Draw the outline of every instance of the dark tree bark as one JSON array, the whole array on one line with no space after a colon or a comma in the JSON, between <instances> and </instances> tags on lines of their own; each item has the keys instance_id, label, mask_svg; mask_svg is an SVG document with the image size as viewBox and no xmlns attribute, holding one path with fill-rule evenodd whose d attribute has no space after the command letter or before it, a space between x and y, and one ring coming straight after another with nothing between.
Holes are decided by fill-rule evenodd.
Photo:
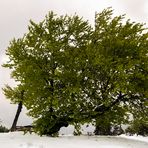
<instances>
[{"instance_id":1,"label":"dark tree bark","mask_svg":"<svg viewBox=\"0 0 148 148\"><path fill-rule=\"evenodd\" d=\"M23 103L22 99L23 101L23 97L24 91L21 92L21 96L20 100L21 100L18 104L17 112L16 113L12 126L10 130L13 131L17 130L16 129L16 127L18 120L18 119L22 110Z\"/></svg>"},{"instance_id":2,"label":"dark tree bark","mask_svg":"<svg viewBox=\"0 0 148 148\"><path fill-rule=\"evenodd\" d=\"M11 131L15 131L16 129L17 122L22 109L22 101L20 101L18 105L17 111L12 125L11 130Z\"/></svg>"}]
</instances>

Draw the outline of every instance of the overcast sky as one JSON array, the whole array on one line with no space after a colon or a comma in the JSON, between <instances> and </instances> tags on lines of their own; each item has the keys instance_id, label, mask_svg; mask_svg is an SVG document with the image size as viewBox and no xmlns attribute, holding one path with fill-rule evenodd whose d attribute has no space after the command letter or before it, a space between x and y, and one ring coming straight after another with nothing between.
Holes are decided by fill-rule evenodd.
<instances>
[{"instance_id":1,"label":"overcast sky","mask_svg":"<svg viewBox=\"0 0 148 148\"><path fill-rule=\"evenodd\" d=\"M114 15L126 14L126 17L131 19L133 21L147 23L148 17L148 0L0 0L0 65L6 60L5 50L8 46L10 41L14 38L22 37L25 32L27 31L27 27L30 19L35 20L33 21L37 22L41 21L48 12L52 10L59 15L69 14L70 15L76 13L81 16L88 20L92 23L94 19L95 11L100 12L105 8L110 7L114 9ZM10 78L10 71L0 66L0 119L4 122L1 123L9 127L13 120L17 107L16 105L12 105L8 100L7 101L2 93L1 87L4 87L4 84L8 84L12 85L15 83ZM26 110L23 110L18 124L27 124L31 123L31 119L28 118L25 114Z\"/></svg>"}]
</instances>

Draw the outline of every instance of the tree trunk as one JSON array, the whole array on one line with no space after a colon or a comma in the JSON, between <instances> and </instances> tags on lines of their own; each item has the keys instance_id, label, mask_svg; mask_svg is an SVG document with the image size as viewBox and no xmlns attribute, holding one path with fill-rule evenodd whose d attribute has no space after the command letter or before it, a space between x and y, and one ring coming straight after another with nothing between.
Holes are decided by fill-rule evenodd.
<instances>
[{"instance_id":1,"label":"tree trunk","mask_svg":"<svg viewBox=\"0 0 148 148\"><path fill-rule=\"evenodd\" d=\"M16 129L17 122L20 114L22 110L22 101L20 101L18 105L18 108L13 122L11 129L11 131L15 131Z\"/></svg>"}]
</instances>

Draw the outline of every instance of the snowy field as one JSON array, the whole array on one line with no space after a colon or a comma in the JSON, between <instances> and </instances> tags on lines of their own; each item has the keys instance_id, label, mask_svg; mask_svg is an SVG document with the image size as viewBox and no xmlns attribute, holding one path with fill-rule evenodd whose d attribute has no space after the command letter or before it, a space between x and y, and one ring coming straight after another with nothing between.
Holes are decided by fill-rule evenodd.
<instances>
[{"instance_id":1,"label":"snowy field","mask_svg":"<svg viewBox=\"0 0 148 148\"><path fill-rule=\"evenodd\" d=\"M21 132L16 132L12 133L0 133L0 148L148 148L148 138L146 137L130 137L130 138L126 136L113 137L107 136L61 136L56 138L48 137L41 137L34 134L29 134L23 135L23 133Z\"/></svg>"}]
</instances>

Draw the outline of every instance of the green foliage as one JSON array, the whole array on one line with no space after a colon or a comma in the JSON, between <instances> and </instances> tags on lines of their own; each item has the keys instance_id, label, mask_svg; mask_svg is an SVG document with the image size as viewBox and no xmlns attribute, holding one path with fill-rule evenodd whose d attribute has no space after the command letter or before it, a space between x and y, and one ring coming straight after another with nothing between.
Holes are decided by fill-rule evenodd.
<instances>
[{"instance_id":1,"label":"green foliage","mask_svg":"<svg viewBox=\"0 0 148 148\"><path fill-rule=\"evenodd\" d=\"M140 108L147 109L148 87L148 51L148 34L143 24L136 23L129 20L125 21L124 19L124 15L115 17L112 16L113 10L109 8L95 15L95 26L93 27L86 21L76 15L74 16L58 16L51 12L47 15L43 21L37 24L31 20L26 34L22 38L12 40L6 52L9 57L9 61L2 66L12 69L12 73L11 75L20 85L13 89L8 86L4 87L4 93L13 103L17 103L19 100L19 91L24 90L25 94L24 93L25 99L22 101L28 110L28 114L34 118L35 120L36 131L41 135L45 134L50 135L59 130L63 126L70 124L80 124L89 123L95 120L99 123L102 123L119 125L128 121L128 113L137 114L142 113ZM100 121L104 115L104 122ZM78 127L75 131L79 131Z\"/></svg>"},{"instance_id":2,"label":"green foliage","mask_svg":"<svg viewBox=\"0 0 148 148\"><path fill-rule=\"evenodd\" d=\"M134 135L135 134L139 135L146 136L148 135L148 115L147 117L148 108L143 108L143 106L138 107L137 105L137 109L135 113L134 111L133 117L133 120L129 122L129 126L126 130L126 133L130 135Z\"/></svg>"},{"instance_id":3,"label":"green foliage","mask_svg":"<svg viewBox=\"0 0 148 148\"><path fill-rule=\"evenodd\" d=\"M128 122L128 114L126 114L126 111L121 108L116 111L117 110L112 110L97 118L96 117L95 132L94 130L95 135L118 135L123 134L123 131L121 125L129 123Z\"/></svg>"},{"instance_id":4,"label":"green foliage","mask_svg":"<svg viewBox=\"0 0 148 148\"><path fill-rule=\"evenodd\" d=\"M74 126L74 130L73 134L76 136L81 135L82 134L81 129L81 124L75 123Z\"/></svg>"},{"instance_id":5,"label":"green foliage","mask_svg":"<svg viewBox=\"0 0 148 148\"><path fill-rule=\"evenodd\" d=\"M8 130L5 126L0 125L0 133L4 133L9 132L9 128Z\"/></svg>"},{"instance_id":6,"label":"green foliage","mask_svg":"<svg viewBox=\"0 0 148 148\"><path fill-rule=\"evenodd\" d=\"M20 85L19 85L16 87L12 88L8 85L6 85L4 89L3 87L4 96L5 94L6 98L11 100L11 103L17 104L18 103L21 101L23 101L22 98L22 93L25 93L22 91L24 91L22 86ZM24 97L23 98L24 100Z\"/></svg>"},{"instance_id":7,"label":"green foliage","mask_svg":"<svg viewBox=\"0 0 148 148\"><path fill-rule=\"evenodd\" d=\"M144 136L148 136L148 121L147 121L136 119L137 120L133 120L131 124L126 130L126 134L133 135L135 134Z\"/></svg>"},{"instance_id":8,"label":"green foliage","mask_svg":"<svg viewBox=\"0 0 148 148\"><path fill-rule=\"evenodd\" d=\"M48 112L49 113L47 113L38 119L34 122L35 126L34 125L35 131L36 132L40 135L44 135L53 136L53 137L58 136L58 133L61 127L66 127L68 126L67 117L58 117L55 115Z\"/></svg>"}]
</instances>

